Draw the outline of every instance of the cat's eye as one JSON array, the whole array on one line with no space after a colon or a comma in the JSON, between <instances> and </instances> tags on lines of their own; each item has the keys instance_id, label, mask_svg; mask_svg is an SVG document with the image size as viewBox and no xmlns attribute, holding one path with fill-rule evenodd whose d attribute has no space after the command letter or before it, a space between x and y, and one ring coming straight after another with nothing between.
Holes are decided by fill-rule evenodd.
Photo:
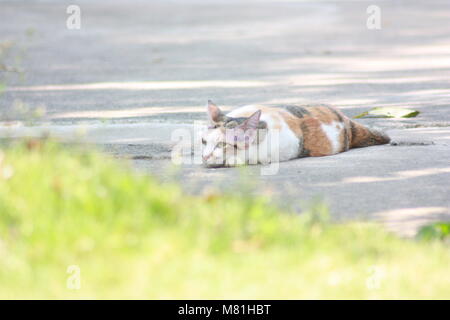
<instances>
[{"instance_id":1,"label":"cat's eye","mask_svg":"<svg viewBox=\"0 0 450 320\"><path fill-rule=\"evenodd\" d=\"M217 145L218 148L224 148L226 145L227 144L223 142L219 142Z\"/></svg>"},{"instance_id":2,"label":"cat's eye","mask_svg":"<svg viewBox=\"0 0 450 320\"><path fill-rule=\"evenodd\" d=\"M206 145L206 140L204 139L202 139L202 144L205 145Z\"/></svg>"}]
</instances>

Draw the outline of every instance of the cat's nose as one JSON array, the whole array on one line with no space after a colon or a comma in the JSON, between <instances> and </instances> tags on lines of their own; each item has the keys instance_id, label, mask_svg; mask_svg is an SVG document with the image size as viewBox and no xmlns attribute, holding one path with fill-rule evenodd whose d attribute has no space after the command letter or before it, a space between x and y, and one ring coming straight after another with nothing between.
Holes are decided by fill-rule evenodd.
<instances>
[{"instance_id":1,"label":"cat's nose","mask_svg":"<svg viewBox=\"0 0 450 320\"><path fill-rule=\"evenodd\" d=\"M205 161L206 162L211 156L211 154L207 155L205 156L204 154L202 157L204 162Z\"/></svg>"}]
</instances>

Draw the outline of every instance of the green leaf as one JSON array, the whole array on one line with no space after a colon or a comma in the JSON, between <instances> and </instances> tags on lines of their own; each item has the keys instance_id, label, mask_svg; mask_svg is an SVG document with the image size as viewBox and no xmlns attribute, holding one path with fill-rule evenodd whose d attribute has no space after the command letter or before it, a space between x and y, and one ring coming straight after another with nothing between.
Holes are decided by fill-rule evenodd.
<instances>
[{"instance_id":1,"label":"green leaf","mask_svg":"<svg viewBox=\"0 0 450 320\"><path fill-rule=\"evenodd\" d=\"M353 117L356 118L370 117L379 118L407 118L416 117L420 112L416 110L404 108L382 107L376 107Z\"/></svg>"},{"instance_id":2,"label":"green leaf","mask_svg":"<svg viewBox=\"0 0 450 320\"><path fill-rule=\"evenodd\" d=\"M445 239L450 237L450 223L446 222L438 222L433 224L422 227L419 231L417 235L417 238L423 240L445 240Z\"/></svg>"}]
</instances>

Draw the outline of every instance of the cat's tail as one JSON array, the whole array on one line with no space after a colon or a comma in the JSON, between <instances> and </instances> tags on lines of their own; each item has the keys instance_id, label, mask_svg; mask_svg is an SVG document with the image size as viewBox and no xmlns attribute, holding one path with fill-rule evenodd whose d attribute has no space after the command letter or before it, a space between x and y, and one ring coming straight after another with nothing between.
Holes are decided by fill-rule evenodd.
<instances>
[{"instance_id":1,"label":"cat's tail","mask_svg":"<svg viewBox=\"0 0 450 320\"><path fill-rule=\"evenodd\" d=\"M390 142L390 137L386 134L378 130L366 127L358 123L351 120L350 122L351 132L351 140L350 147L352 148L365 147L369 146L386 144Z\"/></svg>"}]
</instances>

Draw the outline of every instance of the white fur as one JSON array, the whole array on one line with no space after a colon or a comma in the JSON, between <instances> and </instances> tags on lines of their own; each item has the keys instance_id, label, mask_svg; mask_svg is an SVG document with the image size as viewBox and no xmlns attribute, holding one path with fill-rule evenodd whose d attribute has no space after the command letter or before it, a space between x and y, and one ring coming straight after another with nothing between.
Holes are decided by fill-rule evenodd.
<instances>
[{"instance_id":1,"label":"white fur","mask_svg":"<svg viewBox=\"0 0 450 320\"><path fill-rule=\"evenodd\" d=\"M343 128L343 127L342 123L334 121L330 124L322 124L321 127L323 131L324 131L332 145L332 154L336 154L339 153L342 147L340 141L339 142L339 137Z\"/></svg>"},{"instance_id":2,"label":"white fur","mask_svg":"<svg viewBox=\"0 0 450 320\"><path fill-rule=\"evenodd\" d=\"M276 114L266 114L263 110L260 119L267 123L267 133L264 139L257 144L253 144L246 150L238 149L236 155L227 156L224 164L231 165L236 165L245 163L254 164L267 164L273 162L284 161L299 157L299 140L293 131L291 130L282 117ZM207 157L206 164L215 165L223 162L223 152L217 148L215 150L216 144L220 141L219 132L214 130L205 136L207 143L203 151L203 155ZM256 105L248 105L234 110L226 115L230 117L239 117L243 114L251 113L260 110ZM275 128L278 123L279 128Z\"/></svg>"},{"instance_id":3,"label":"white fur","mask_svg":"<svg viewBox=\"0 0 450 320\"><path fill-rule=\"evenodd\" d=\"M249 149L249 160L256 161L263 164L271 163L273 161L284 161L299 157L298 156L299 150L299 140L293 131L291 130L282 117L276 114L266 114L263 110L260 119L260 120L266 122L268 131L266 138L257 145L252 145ZM227 114L227 116L234 117L238 117L242 114L255 112L261 109L257 106L253 105L247 105L234 110ZM271 142L278 144L278 147L270 149ZM276 130L275 126L277 122L281 128ZM273 154L273 152L277 152L277 154Z\"/></svg>"}]
</instances>

